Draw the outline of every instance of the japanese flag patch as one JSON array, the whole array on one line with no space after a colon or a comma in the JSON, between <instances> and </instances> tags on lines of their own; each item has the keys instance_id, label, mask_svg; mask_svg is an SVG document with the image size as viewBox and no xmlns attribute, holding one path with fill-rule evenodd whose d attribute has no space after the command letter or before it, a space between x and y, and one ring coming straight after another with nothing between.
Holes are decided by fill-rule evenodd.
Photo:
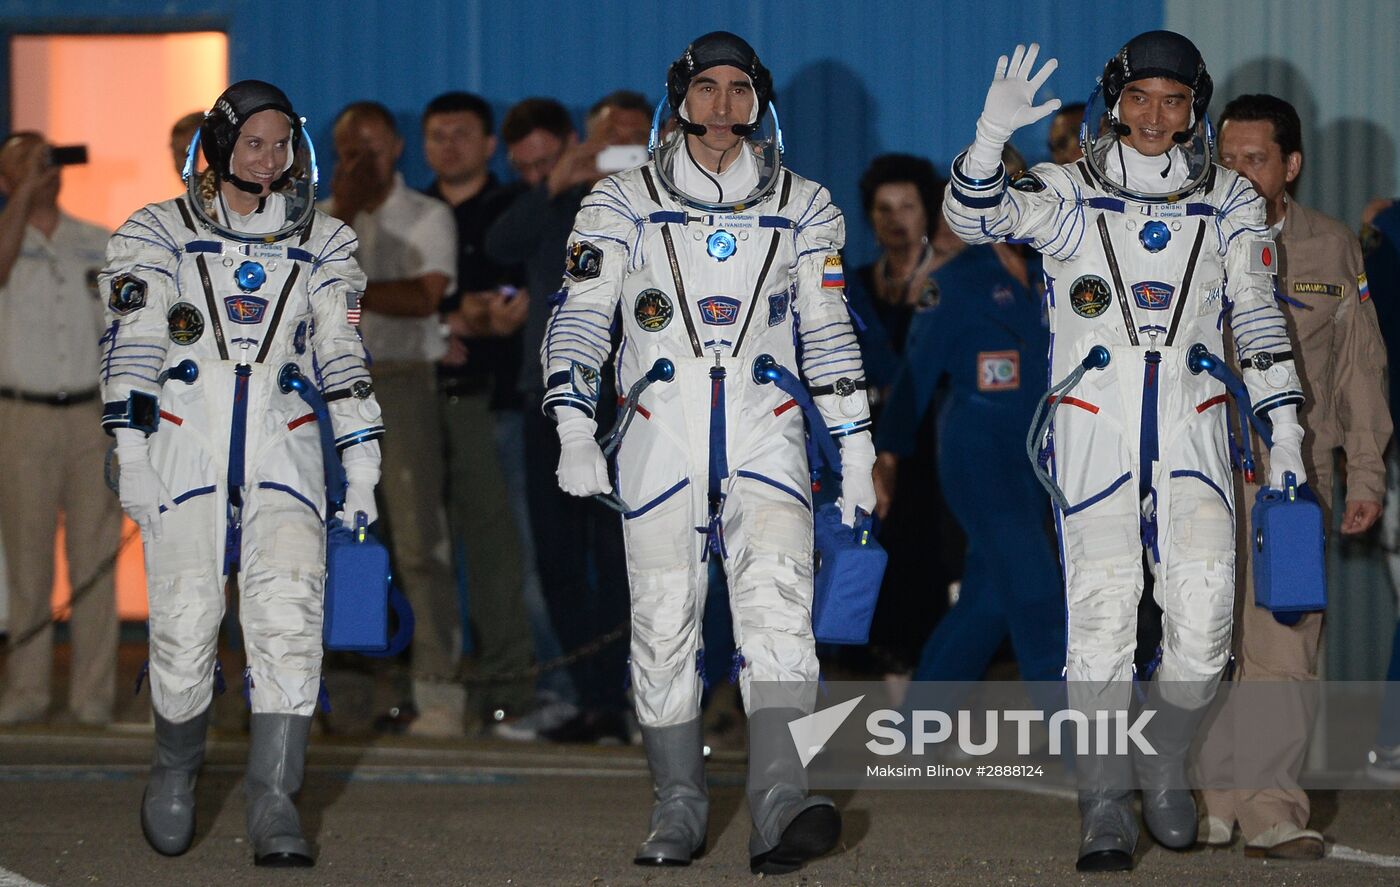
<instances>
[{"instance_id":1,"label":"japanese flag patch","mask_svg":"<svg viewBox=\"0 0 1400 887\"><path fill-rule=\"evenodd\" d=\"M1273 240L1256 240L1249 243L1249 271L1253 273L1260 273L1273 275L1277 274L1278 255L1276 245Z\"/></svg>"}]
</instances>

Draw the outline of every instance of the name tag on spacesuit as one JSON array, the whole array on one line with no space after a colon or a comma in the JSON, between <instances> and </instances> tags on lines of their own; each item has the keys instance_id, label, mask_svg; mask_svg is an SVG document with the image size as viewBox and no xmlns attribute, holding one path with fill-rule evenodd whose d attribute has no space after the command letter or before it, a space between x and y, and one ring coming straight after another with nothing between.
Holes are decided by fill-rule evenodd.
<instances>
[{"instance_id":1,"label":"name tag on spacesuit","mask_svg":"<svg viewBox=\"0 0 1400 887\"><path fill-rule=\"evenodd\" d=\"M1162 204L1145 204L1142 209L1144 214L1159 218L1184 218L1187 214L1187 206L1183 203L1164 203Z\"/></svg>"},{"instance_id":2,"label":"name tag on spacesuit","mask_svg":"<svg viewBox=\"0 0 1400 887\"><path fill-rule=\"evenodd\" d=\"M711 214L698 217L701 224L725 229L740 230L749 230L758 228L760 219L759 215L731 213L732 214Z\"/></svg>"},{"instance_id":3,"label":"name tag on spacesuit","mask_svg":"<svg viewBox=\"0 0 1400 887\"><path fill-rule=\"evenodd\" d=\"M288 257L287 248L285 244L278 243L274 244L248 243L233 247L239 252L253 258L266 258L271 259Z\"/></svg>"}]
</instances>

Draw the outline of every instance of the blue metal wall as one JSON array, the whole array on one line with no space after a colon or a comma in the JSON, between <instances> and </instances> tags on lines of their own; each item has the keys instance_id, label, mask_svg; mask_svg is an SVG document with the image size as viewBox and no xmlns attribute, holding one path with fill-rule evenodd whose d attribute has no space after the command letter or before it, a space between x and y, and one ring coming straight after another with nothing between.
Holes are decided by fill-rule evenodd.
<instances>
[{"instance_id":1,"label":"blue metal wall","mask_svg":"<svg viewBox=\"0 0 1400 887\"><path fill-rule=\"evenodd\" d=\"M856 183L866 161L882 151L925 153L943 168L969 140L996 57L1021 41L1039 40L1062 64L1050 83L1052 93L1071 101L1086 96L1105 59L1134 32L1162 26L1161 2L1067 0L1053 4L1004 0L752 2L721 0L685 6L635 0L583 2L444 0L318 2L257 0L0 0L0 28L15 30L177 30L192 24L222 26L230 36L230 79L257 77L281 84L308 120L329 168L329 122L335 111L349 101L369 97L383 101L403 119L409 143L404 167L410 183L422 185L428 178L416 132L417 112L434 94L459 87L482 93L501 111L527 95L553 95L579 113L608 90L627 87L660 99L666 66L694 36L720 27L746 35L773 71L793 169L827 184L851 217L851 259L867 260L872 242L859 216ZM1017 135L1017 144L1031 161L1044 158L1044 125Z\"/></svg>"}]
</instances>

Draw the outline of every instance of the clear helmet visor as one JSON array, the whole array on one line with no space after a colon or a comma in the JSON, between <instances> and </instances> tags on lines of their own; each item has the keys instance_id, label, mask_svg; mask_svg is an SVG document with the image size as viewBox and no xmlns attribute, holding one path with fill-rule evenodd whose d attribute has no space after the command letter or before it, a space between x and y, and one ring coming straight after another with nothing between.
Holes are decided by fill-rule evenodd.
<instances>
[{"instance_id":1,"label":"clear helmet visor","mask_svg":"<svg viewBox=\"0 0 1400 887\"><path fill-rule=\"evenodd\" d=\"M1186 137L1178 136L1156 166L1161 172L1154 174L1141 174L1141 154L1128 155L1124 148L1133 146L1126 127L1106 104L1101 84L1095 88L1087 102L1080 137L1086 163L1097 182L1105 190L1118 196L1142 202L1169 202L1181 199L1202 187L1211 176L1215 131L1208 115L1199 120L1193 120ZM1149 158L1146 165L1151 166L1155 158Z\"/></svg>"},{"instance_id":2,"label":"clear helmet visor","mask_svg":"<svg viewBox=\"0 0 1400 887\"><path fill-rule=\"evenodd\" d=\"M724 172L716 173L701 166L693 155L684 128L671 116L669 103L664 97L655 110L648 148L660 183L677 200L689 206L709 212L741 212L764 199L773 191L782 168L783 140L777 113L771 100L761 117L748 125L751 131L737 137L735 160L726 163Z\"/></svg>"},{"instance_id":3,"label":"clear helmet visor","mask_svg":"<svg viewBox=\"0 0 1400 887\"><path fill-rule=\"evenodd\" d=\"M189 202L199 222L226 238L246 243L268 243L280 241L300 232L314 215L318 176L315 149L303 119L301 136L296 152L289 160L282 183L266 198L260 211L241 220L229 209L221 191L224 183L209 169L198 171L197 161L201 154L201 131L196 131L188 149L182 173Z\"/></svg>"}]
</instances>

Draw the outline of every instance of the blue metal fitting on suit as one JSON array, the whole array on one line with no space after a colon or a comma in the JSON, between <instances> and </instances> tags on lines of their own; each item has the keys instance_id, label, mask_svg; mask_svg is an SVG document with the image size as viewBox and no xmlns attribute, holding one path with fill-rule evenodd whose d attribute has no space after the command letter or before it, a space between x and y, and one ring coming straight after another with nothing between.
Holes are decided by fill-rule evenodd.
<instances>
[{"instance_id":1,"label":"blue metal fitting on suit","mask_svg":"<svg viewBox=\"0 0 1400 887\"><path fill-rule=\"evenodd\" d=\"M284 393L290 393L295 390L300 393L307 387L307 380L296 363L287 363L280 369L277 377L280 390Z\"/></svg>"},{"instance_id":2,"label":"blue metal fitting on suit","mask_svg":"<svg viewBox=\"0 0 1400 887\"><path fill-rule=\"evenodd\" d=\"M187 358L175 366L161 372L158 377L158 382L162 384L172 379L191 385L198 378L199 372L198 365L191 359Z\"/></svg>"},{"instance_id":3,"label":"blue metal fitting on suit","mask_svg":"<svg viewBox=\"0 0 1400 887\"><path fill-rule=\"evenodd\" d=\"M1142 245L1149 253L1157 253L1166 247L1171 239L1171 232L1166 224L1159 220L1152 220L1145 223L1140 232L1139 238Z\"/></svg>"},{"instance_id":4,"label":"blue metal fitting on suit","mask_svg":"<svg viewBox=\"0 0 1400 887\"><path fill-rule=\"evenodd\" d=\"M707 251L710 256L721 262L725 261L735 253L737 248L737 241L733 234L723 230L719 230L710 235L707 241Z\"/></svg>"},{"instance_id":5,"label":"blue metal fitting on suit","mask_svg":"<svg viewBox=\"0 0 1400 887\"><path fill-rule=\"evenodd\" d=\"M1188 350L1187 365L1191 373L1198 375L1202 372L1210 371L1216 362L1205 345L1201 343L1196 343Z\"/></svg>"},{"instance_id":6,"label":"blue metal fitting on suit","mask_svg":"<svg viewBox=\"0 0 1400 887\"><path fill-rule=\"evenodd\" d=\"M1111 357L1109 350L1105 346L1099 345L1095 345L1090 350L1081 364L1085 370L1094 369L1104 369L1109 365Z\"/></svg>"},{"instance_id":7,"label":"blue metal fitting on suit","mask_svg":"<svg viewBox=\"0 0 1400 887\"><path fill-rule=\"evenodd\" d=\"M240 289L246 293L255 292L261 288L266 281L266 272L262 264L254 261L243 261L235 271L235 281Z\"/></svg>"},{"instance_id":8,"label":"blue metal fitting on suit","mask_svg":"<svg viewBox=\"0 0 1400 887\"><path fill-rule=\"evenodd\" d=\"M672 361L666 358L659 358L654 363L652 367L646 374L646 379L652 383L660 381L669 383L674 377L674 365Z\"/></svg>"},{"instance_id":9,"label":"blue metal fitting on suit","mask_svg":"<svg viewBox=\"0 0 1400 887\"><path fill-rule=\"evenodd\" d=\"M762 354L754 359L752 371L753 378L756 384L762 385L777 381L779 374L775 360L771 355Z\"/></svg>"}]
</instances>

